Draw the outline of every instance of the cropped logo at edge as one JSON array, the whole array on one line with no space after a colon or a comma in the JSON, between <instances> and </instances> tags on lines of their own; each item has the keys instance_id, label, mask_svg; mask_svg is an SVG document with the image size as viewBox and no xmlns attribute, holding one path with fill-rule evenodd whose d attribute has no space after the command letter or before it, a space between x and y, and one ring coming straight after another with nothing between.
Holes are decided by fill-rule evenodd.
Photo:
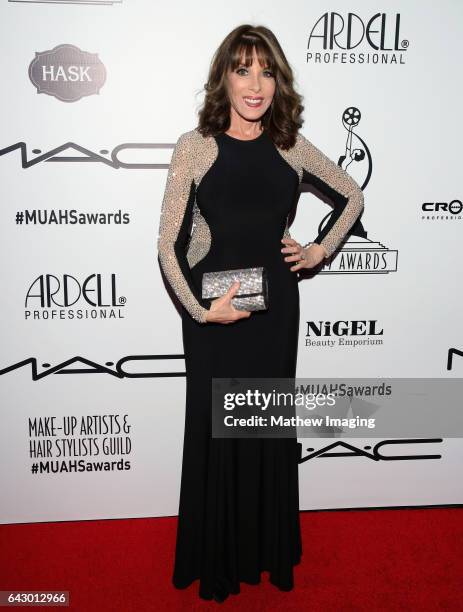
<instances>
[{"instance_id":1,"label":"cropped logo at edge","mask_svg":"<svg viewBox=\"0 0 463 612\"><path fill-rule=\"evenodd\" d=\"M29 4L38 3L60 4L87 5L105 5L122 4L123 0L8 0L8 2L12 2L31 3Z\"/></svg>"}]
</instances>

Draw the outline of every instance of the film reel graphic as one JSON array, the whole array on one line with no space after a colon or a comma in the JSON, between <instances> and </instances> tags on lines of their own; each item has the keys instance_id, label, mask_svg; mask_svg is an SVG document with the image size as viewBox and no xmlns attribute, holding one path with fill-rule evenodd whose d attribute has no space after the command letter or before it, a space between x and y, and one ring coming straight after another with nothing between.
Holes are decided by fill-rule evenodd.
<instances>
[{"instance_id":1,"label":"film reel graphic","mask_svg":"<svg viewBox=\"0 0 463 612\"><path fill-rule=\"evenodd\" d=\"M360 109L354 106L346 107L342 114L341 121L348 134L345 147L345 153L339 157L338 164L341 168L348 157L351 161L359 162L365 159L365 154L366 145L360 137L354 133L354 129L359 125L362 115ZM362 226L360 221L357 221L351 231L355 235L367 238L367 233ZM331 209L321 220L318 227L318 232L321 232L328 222L333 212ZM361 144L361 148L354 148L353 143L353 137L354 135Z\"/></svg>"},{"instance_id":2,"label":"film reel graphic","mask_svg":"<svg viewBox=\"0 0 463 612\"><path fill-rule=\"evenodd\" d=\"M355 127L359 124L361 117L361 111L356 107L350 107L345 109L342 115L342 121L344 125L347 129Z\"/></svg>"}]
</instances>

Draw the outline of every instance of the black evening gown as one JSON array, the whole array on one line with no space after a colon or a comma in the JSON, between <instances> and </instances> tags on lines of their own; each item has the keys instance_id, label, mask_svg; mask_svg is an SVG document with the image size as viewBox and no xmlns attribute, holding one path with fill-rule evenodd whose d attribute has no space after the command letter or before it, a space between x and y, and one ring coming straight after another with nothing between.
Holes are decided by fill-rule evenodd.
<instances>
[{"instance_id":1,"label":"black evening gown","mask_svg":"<svg viewBox=\"0 0 463 612\"><path fill-rule=\"evenodd\" d=\"M266 130L254 140L243 141L222 133L215 137L218 147L217 158L200 183L196 195L197 203L210 228L212 245L206 256L190 270L199 294L203 272L260 266L264 266L268 273L269 310L252 312L250 317L230 324L198 323L182 308L182 328L186 369L186 409L180 499L173 582L177 588L184 588L199 578L199 596L211 600L215 589L225 593L240 593L240 581L255 585L261 581L261 571L268 571L271 583L284 591L293 589L293 566L299 562L302 553L299 514L297 438L211 438L211 377L295 377L299 320L298 274L289 270L295 262L285 262L281 242L288 213L294 203L299 184L297 172L278 153Z\"/></svg>"}]
</instances>

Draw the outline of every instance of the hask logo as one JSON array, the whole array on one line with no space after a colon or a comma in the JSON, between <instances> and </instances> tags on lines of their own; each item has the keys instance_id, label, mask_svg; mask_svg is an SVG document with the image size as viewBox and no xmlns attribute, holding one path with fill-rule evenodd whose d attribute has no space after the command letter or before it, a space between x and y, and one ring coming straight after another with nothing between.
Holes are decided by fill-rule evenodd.
<instances>
[{"instance_id":1,"label":"hask logo","mask_svg":"<svg viewBox=\"0 0 463 612\"><path fill-rule=\"evenodd\" d=\"M26 291L25 304L25 320L79 319L123 318L123 309L126 304L126 298L118 294L115 274L103 275L98 273L89 275L81 280L70 274L55 275L51 274L43 274L34 279Z\"/></svg>"},{"instance_id":2,"label":"hask logo","mask_svg":"<svg viewBox=\"0 0 463 612\"><path fill-rule=\"evenodd\" d=\"M44 93L66 102L75 102L86 96L98 94L106 79L106 70L97 53L84 52L74 45L66 44L61 44L50 50L36 53L29 66L29 75L31 82L37 87L37 93Z\"/></svg>"},{"instance_id":3,"label":"hask logo","mask_svg":"<svg viewBox=\"0 0 463 612\"><path fill-rule=\"evenodd\" d=\"M359 273L374 274L393 272L397 271L398 251L387 247L380 242L369 238L361 220L372 204L365 195L365 209L346 234L347 238L317 273L322 274ZM358 129L362 115L358 107L350 106L343 111L341 121L346 132L344 149L339 156L337 164L352 176L364 192L372 175L372 155L366 142L359 133ZM317 232L328 231L337 219L336 210L331 209L329 213L321 220Z\"/></svg>"},{"instance_id":4,"label":"hask logo","mask_svg":"<svg viewBox=\"0 0 463 612\"><path fill-rule=\"evenodd\" d=\"M318 18L312 27L307 44L306 61L316 63L405 64L405 53L409 47L409 40L401 37L401 13L392 14L382 13L376 13L370 17L364 17L352 12L345 13L331 12L326 12Z\"/></svg>"}]
</instances>

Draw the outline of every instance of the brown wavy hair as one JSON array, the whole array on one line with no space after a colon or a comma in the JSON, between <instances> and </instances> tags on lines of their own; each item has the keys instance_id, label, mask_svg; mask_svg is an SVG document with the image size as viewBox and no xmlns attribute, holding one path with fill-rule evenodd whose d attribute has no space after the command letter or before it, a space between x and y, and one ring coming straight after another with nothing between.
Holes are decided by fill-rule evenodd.
<instances>
[{"instance_id":1,"label":"brown wavy hair","mask_svg":"<svg viewBox=\"0 0 463 612\"><path fill-rule=\"evenodd\" d=\"M228 130L230 123L230 103L226 87L227 71L233 71L240 65L243 54L246 67L252 65L252 54L255 47L260 65L272 71L276 85L272 103L261 118L262 127L267 130L273 142L282 149L288 149L295 145L297 133L303 123L301 116L304 109L301 96L294 90L294 78L292 70L278 41L272 31L263 26L254 26L246 24L237 27L228 34L215 52L211 62L207 81L204 85L205 99L198 113L199 118L198 131L204 136L214 136Z\"/></svg>"}]
</instances>

